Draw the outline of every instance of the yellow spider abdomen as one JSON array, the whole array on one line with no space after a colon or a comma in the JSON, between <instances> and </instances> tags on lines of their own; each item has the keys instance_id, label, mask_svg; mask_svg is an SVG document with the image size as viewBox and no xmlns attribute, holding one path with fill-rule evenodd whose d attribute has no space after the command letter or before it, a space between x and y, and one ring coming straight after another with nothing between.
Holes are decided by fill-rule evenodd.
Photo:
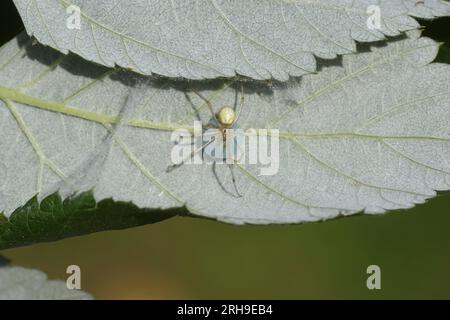
<instances>
[{"instance_id":1,"label":"yellow spider abdomen","mask_svg":"<svg viewBox=\"0 0 450 320\"><path fill-rule=\"evenodd\" d=\"M233 126L234 123L236 119L236 115L234 110L233 109L233 108L225 106L226 107L222 107L217 115L217 119L222 126L229 127Z\"/></svg>"}]
</instances>

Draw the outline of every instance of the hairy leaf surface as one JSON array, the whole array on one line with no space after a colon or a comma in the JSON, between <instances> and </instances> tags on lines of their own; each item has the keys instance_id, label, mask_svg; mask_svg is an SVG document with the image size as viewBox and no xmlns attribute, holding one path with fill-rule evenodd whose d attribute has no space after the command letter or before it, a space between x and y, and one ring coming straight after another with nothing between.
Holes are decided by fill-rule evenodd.
<instances>
[{"instance_id":1,"label":"hairy leaf surface","mask_svg":"<svg viewBox=\"0 0 450 320\"><path fill-rule=\"evenodd\" d=\"M356 0L193 0L135 0L131 1L113 0L14 0L29 34L35 36L40 42L64 53L73 52L88 60L110 67L118 65L146 75L152 74L193 79L232 77L238 74L257 79L269 79L286 80L291 76L298 76L316 71L316 57L333 58L340 54L355 52L355 41L368 42L380 40L420 26L412 17L429 19L450 14L450 4L440 0ZM74 5L80 8L80 24L78 29L75 9Z\"/></svg>"},{"instance_id":2,"label":"hairy leaf surface","mask_svg":"<svg viewBox=\"0 0 450 320\"><path fill-rule=\"evenodd\" d=\"M6 267L0 267L0 300L88 300L92 299L92 296L80 290L69 290L67 287L65 282L61 281L47 279L47 275L40 271L32 269L28 269L20 267L4 266Z\"/></svg>"},{"instance_id":3,"label":"hairy leaf surface","mask_svg":"<svg viewBox=\"0 0 450 320\"><path fill-rule=\"evenodd\" d=\"M259 175L262 165L240 164L233 165L238 187L243 197L232 197L233 185L227 165L185 165L167 174L173 143L170 138L173 130L181 128L192 130L194 120L211 121L211 116L206 105L192 90L200 92L212 102L214 109L239 102L241 84L233 80L193 83L138 77L130 72L107 69L85 61L74 55L64 56L51 49L32 44L27 37L21 36L2 48L0 55L0 207L7 216L38 193L40 199L58 192L63 198L91 189L96 200L109 199L130 202L142 208L165 209L186 207L191 213L233 223L294 223L321 220L359 212L378 213L412 206L436 195L435 190L448 190L450 185L450 66L431 62L436 56L438 46L434 41L411 34L409 38L364 48L358 54L345 56L340 60L320 64L321 72L282 85L244 82L244 107L237 126L243 129L280 129L280 160L278 173L271 176Z\"/></svg>"}]
</instances>

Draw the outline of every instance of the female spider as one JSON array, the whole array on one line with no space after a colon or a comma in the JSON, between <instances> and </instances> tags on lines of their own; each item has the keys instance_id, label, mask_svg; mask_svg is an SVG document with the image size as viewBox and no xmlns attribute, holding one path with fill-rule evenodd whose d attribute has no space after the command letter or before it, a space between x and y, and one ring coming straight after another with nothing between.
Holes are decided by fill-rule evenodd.
<instances>
[{"instance_id":1,"label":"female spider","mask_svg":"<svg viewBox=\"0 0 450 320\"><path fill-rule=\"evenodd\" d=\"M235 128L238 121L244 105L244 91L242 83L241 86L241 93L239 110L237 114L235 109L229 106L222 106L217 113L215 113L212 104L208 99L198 92L193 90L193 92L205 102L211 114L213 123L208 124L206 127L216 129L220 132L221 146L225 146L227 143L227 139L233 139L228 134L229 130ZM165 170L169 172L183 165L188 160L194 157L197 153L202 152L215 141L215 136L209 138L207 142L202 144L200 147L193 151L184 159L180 163L171 165ZM233 168L234 160L234 151L232 157L231 157L226 153L222 160L232 159L233 163L226 162L231 173L232 181L236 194L232 196L242 197L236 185L236 181ZM226 190L218 178L215 169L216 161L213 161L213 172L221 188L228 193L231 193ZM205 137L210 133L206 132L202 136Z\"/></svg>"}]
</instances>

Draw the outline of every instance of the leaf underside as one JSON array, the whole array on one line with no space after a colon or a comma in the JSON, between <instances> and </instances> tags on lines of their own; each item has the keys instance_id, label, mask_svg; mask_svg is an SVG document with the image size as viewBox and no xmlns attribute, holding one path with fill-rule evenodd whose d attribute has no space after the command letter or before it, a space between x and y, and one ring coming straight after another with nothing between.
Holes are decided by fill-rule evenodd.
<instances>
[{"instance_id":1,"label":"leaf underside","mask_svg":"<svg viewBox=\"0 0 450 320\"><path fill-rule=\"evenodd\" d=\"M92 189L91 205L104 199L133 203L136 207L157 210L187 208L191 213L233 223L295 223L322 220L358 212L375 213L410 207L436 195L435 190L448 190L450 185L450 82L450 67L443 64L430 64L439 49L435 41L410 33L409 37L382 44L361 47L358 54L348 55L339 60L321 62L320 73L282 84L243 83L245 102L238 126L244 129L280 129L280 171L274 176L260 176L260 166L235 163L236 184L244 197L236 198L225 191L233 189L229 169L224 165L217 165L214 172L211 165L185 165L170 173L166 173L173 144L170 139L171 132L178 128L192 129L193 120L210 121L211 117L206 104L193 93L193 88L209 98L214 108L235 103L239 100L240 84L235 79L194 83L139 77L131 72L107 69L85 61L74 55L63 56L51 49L32 44L24 34L0 49L0 58L0 208L7 216L37 194L42 199L58 192L63 199ZM17 214L17 221L25 221L25 217ZM29 205L38 208L34 198ZM87 223L81 230L90 231Z\"/></svg>"},{"instance_id":2,"label":"leaf underside","mask_svg":"<svg viewBox=\"0 0 450 320\"><path fill-rule=\"evenodd\" d=\"M450 4L440 0L383 0L354 1L342 0L285 0L136 0L127 2L124 6L122 0L14 0L29 35L33 35L41 43L52 47L64 53L73 52L88 60L110 67L117 65L145 75L156 74L171 77L181 77L189 79L207 79L221 77L232 77L237 74L260 80L265 79L288 80L289 76L299 76L316 71L316 57L331 59L341 54L352 53L356 48L355 41L364 42L378 41L420 27L414 17L427 19L450 15ZM70 27L74 12L69 10L73 4L81 8L81 28ZM368 21L375 14L373 4L380 9L380 29L373 28Z\"/></svg>"}]
</instances>

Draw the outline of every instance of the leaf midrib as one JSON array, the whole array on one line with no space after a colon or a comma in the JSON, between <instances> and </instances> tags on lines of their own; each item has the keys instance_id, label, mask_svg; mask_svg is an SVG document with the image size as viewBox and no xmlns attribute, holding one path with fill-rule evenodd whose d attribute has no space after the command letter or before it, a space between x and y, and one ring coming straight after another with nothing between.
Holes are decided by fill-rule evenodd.
<instances>
[{"instance_id":1,"label":"leaf midrib","mask_svg":"<svg viewBox=\"0 0 450 320\"><path fill-rule=\"evenodd\" d=\"M0 86L0 99L12 101L28 106L62 114L84 120L90 121L104 125L111 125L123 123L121 117L104 114L80 109L68 106L60 102L46 100L27 95L17 90ZM279 131L279 138L290 139L296 137L313 139L316 138L334 138L343 137L372 139L425 140L431 140L449 143L450 139L436 136L405 136L375 135L352 132L339 132L309 133L286 131ZM171 132L177 130L185 130L192 133L194 127L183 125L178 122L170 123L159 122L142 119L132 118L122 124L129 126L138 128L164 131ZM266 129L260 128L256 130L256 134L272 135L271 129ZM439 94L442 95L450 95L450 92ZM434 95L429 98L433 98L440 95ZM406 102L400 106L408 105Z\"/></svg>"}]
</instances>

